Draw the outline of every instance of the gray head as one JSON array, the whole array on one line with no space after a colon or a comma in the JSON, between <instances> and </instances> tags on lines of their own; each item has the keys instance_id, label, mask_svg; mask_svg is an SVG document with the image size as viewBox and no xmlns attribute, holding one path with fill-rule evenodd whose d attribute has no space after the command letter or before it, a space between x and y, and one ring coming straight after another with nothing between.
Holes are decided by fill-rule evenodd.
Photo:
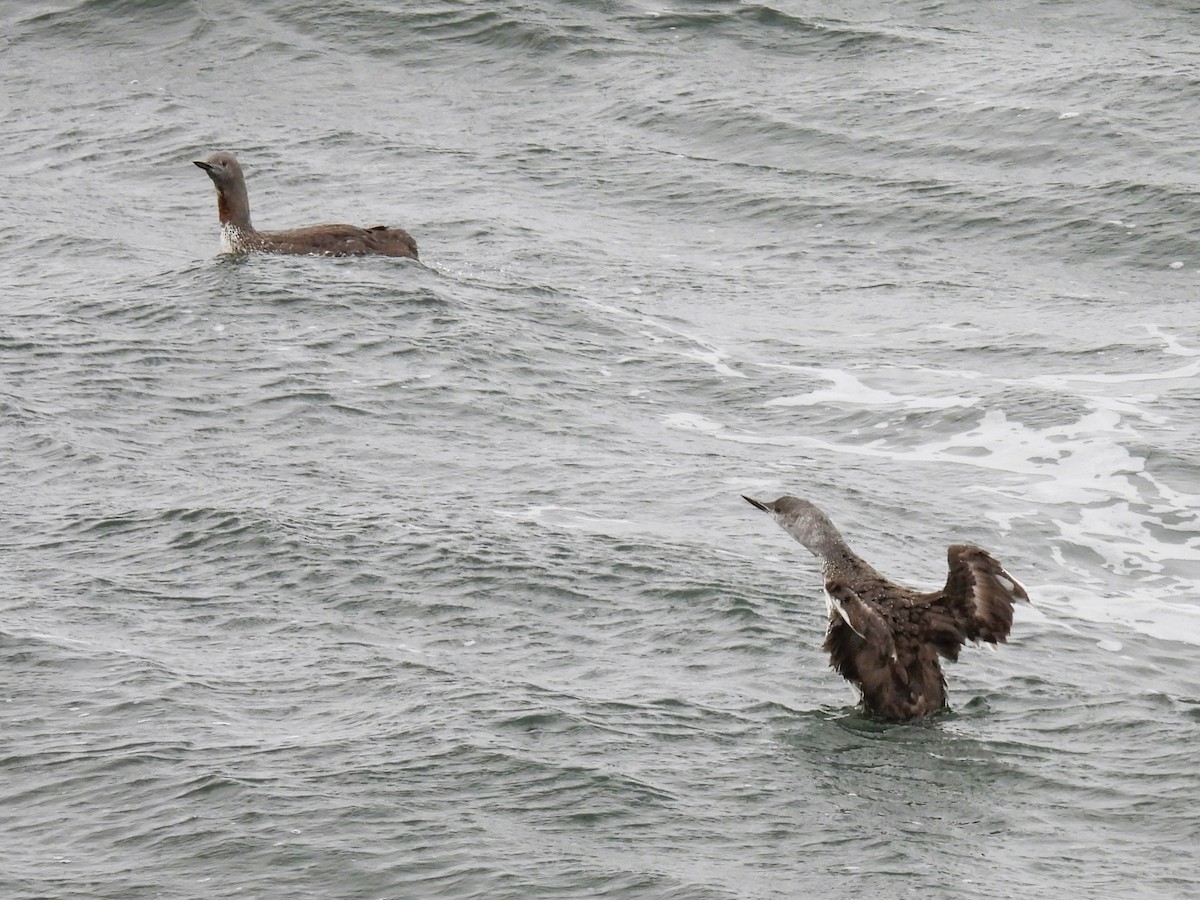
<instances>
[{"instance_id":1,"label":"gray head","mask_svg":"<svg viewBox=\"0 0 1200 900\"><path fill-rule=\"evenodd\" d=\"M232 185L240 180L244 180L243 172L236 158L232 153L222 151L211 154L207 159L193 161L195 165L205 170L218 189Z\"/></svg>"},{"instance_id":2,"label":"gray head","mask_svg":"<svg viewBox=\"0 0 1200 900\"><path fill-rule=\"evenodd\" d=\"M834 552L846 547L840 534L829 518L819 509L808 501L788 495L782 496L773 501L761 501L742 495L745 500L755 507L771 514L777 522L797 540L818 557L827 558Z\"/></svg>"},{"instance_id":3,"label":"gray head","mask_svg":"<svg viewBox=\"0 0 1200 900\"><path fill-rule=\"evenodd\" d=\"M221 151L213 154L206 159L193 161L195 165L203 169L213 181L218 195L218 209L220 221L224 224L232 224L245 229L251 228L250 217L250 210L243 172L236 158L232 153Z\"/></svg>"}]
</instances>

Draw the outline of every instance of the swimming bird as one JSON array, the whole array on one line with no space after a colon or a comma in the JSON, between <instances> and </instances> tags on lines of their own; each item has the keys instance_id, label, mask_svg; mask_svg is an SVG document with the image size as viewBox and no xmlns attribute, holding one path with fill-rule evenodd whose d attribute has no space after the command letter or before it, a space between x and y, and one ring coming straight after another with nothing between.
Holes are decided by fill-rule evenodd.
<instances>
[{"instance_id":1,"label":"swimming bird","mask_svg":"<svg viewBox=\"0 0 1200 900\"><path fill-rule=\"evenodd\" d=\"M965 544L948 547L949 572L944 588L924 594L886 579L851 550L829 518L812 503L789 495L767 502L742 495L751 505L772 515L780 526L821 560L830 620L822 649L829 653L832 667L860 690L864 712L896 723L923 717L946 707L946 683L938 656L955 662L965 641L1006 642L1011 627L1014 601L1030 601L1026 589L983 549Z\"/></svg>"},{"instance_id":2,"label":"swimming bird","mask_svg":"<svg viewBox=\"0 0 1200 900\"><path fill-rule=\"evenodd\" d=\"M213 181L217 192L222 252L239 254L253 251L280 254L338 256L382 255L418 259L417 243L406 230L379 225L367 228L341 224L326 224L284 231L260 232L251 223L249 201L243 172L235 156L227 152L216 152L204 160L195 160L194 164L204 170Z\"/></svg>"}]
</instances>

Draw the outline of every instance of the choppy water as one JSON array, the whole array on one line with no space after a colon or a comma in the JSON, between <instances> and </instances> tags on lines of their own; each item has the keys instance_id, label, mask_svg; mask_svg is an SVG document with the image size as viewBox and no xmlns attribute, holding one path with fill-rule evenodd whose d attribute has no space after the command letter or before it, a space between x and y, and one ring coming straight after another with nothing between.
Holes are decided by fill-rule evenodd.
<instances>
[{"instance_id":1,"label":"choppy water","mask_svg":"<svg viewBox=\"0 0 1200 900\"><path fill-rule=\"evenodd\" d=\"M1200 528L1200 324L1196 157L1198 13L1186 3L772 3L145 3L60 1L0 11L5 212L0 215L0 701L0 894L6 897L647 898L1194 896L1200 889ZM819 650L825 615L814 561L738 493L808 495L879 569L918 586L940 583L950 541L989 547L1034 595L1000 654L970 651L949 672L953 712L920 726L884 726L862 718ZM189 161L219 148L240 153L260 228L343 220L404 225L419 238L424 266L388 259L220 258L211 184Z\"/></svg>"}]
</instances>

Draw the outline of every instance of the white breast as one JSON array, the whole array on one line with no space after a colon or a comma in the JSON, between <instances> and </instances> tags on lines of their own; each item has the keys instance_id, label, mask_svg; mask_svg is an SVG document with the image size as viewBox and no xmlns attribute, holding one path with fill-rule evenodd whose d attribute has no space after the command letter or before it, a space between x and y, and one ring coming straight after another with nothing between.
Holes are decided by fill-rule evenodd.
<instances>
[{"instance_id":1,"label":"white breast","mask_svg":"<svg viewBox=\"0 0 1200 900\"><path fill-rule=\"evenodd\" d=\"M231 224L226 224L222 227L221 234L221 252L231 254L245 252L246 248L245 234L236 226Z\"/></svg>"}]
</instances>

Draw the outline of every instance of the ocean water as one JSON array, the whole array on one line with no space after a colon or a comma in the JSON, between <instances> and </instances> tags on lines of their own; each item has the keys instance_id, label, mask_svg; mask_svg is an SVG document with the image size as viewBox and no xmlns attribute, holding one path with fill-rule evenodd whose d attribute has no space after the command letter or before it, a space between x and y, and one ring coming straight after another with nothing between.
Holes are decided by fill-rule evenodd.
<instances>
[{"instance_id":1,"label":"ocean water","mask_svg":"<svg viewBox=\"0 0 1200 900\"><path fill-rule=\"evenodd\" d=\"M1199 11L1184 2L703 2L161 3L62 0L0 9L4 209L0 219L0 896L7 898L830 898L1191 897L1200 893L1200 248L1196 235ZM920 725L886 725L863 717L820 650L826 616L816 562L738 494L805 496L822 505L865 559L920 588L941 584L949 542L986 546L1033 596L998 654L969 648L948 671L952 710ZM400 224L417 236L422 259L221 258L212 185L190 162L220 148L240 155L260 229L336 221Z\"/></svg>"}]
</instances>

